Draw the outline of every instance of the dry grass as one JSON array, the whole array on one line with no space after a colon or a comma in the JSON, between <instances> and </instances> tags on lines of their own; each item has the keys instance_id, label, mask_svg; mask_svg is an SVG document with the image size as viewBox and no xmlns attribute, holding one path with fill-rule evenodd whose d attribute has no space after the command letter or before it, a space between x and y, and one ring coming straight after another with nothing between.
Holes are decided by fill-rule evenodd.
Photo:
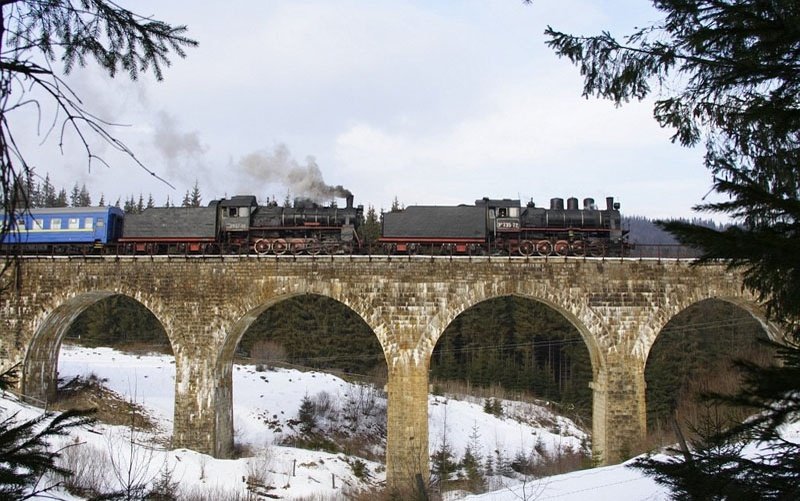
<instances>
[{"instance_id":1,"label":"dry grass","mask_svg":"<svg viewBox=\"0 0 800 501\"><path fill-rule=\"evenodd\" d=\"M114 425L134 426L134 428L144 430L154 430L156 425L141 406L104 387L104 381L92 373L87 376L78 376L59 387L56 400L53 405L55 410L79 409L96 409L95 417L102 422Z\"/></svg>"}]
</instances>

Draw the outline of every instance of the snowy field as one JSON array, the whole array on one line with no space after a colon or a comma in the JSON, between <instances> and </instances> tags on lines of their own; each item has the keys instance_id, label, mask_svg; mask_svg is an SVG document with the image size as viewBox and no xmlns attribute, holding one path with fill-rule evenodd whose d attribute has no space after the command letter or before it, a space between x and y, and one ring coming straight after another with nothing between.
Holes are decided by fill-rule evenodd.
<instances>
[{"instance_id":1,"label":"snowy field","mask_svg":"<svg viewBox=\"0 0 800 501\"><path fill-rule=\"evenodd\" d=\"M326 392L344 407L349 400L364 398L365 389L328 374L279 369L259 372L253 366L235 365L233 372L234 416L235 438L238 446L245 446L252 456L234 460L220 460L188 450L168 450L161 446L138 449L129 447L131 431L123 427L99 425L80 434L84 454L119 454L118 463L137 464L141 477L156 480L162 472L168 471L182 493L213 492L218 499L246 498L248 478L270 486L269 494L284 499L345 499L348 494L380 485L386 477L381 463L363 460L368 475L355 476L352 464L356 458L277 445L294 433L286 421L296 418L303 397ZM435 451L445 440L459 458L469 443L479 444L481 456L495 455L511 458L520 451L529 452L535 448L551 452L568 449L577 450L587 445L585 434L569 420L553 415L543 408L519 402L503 402L505 416L498 417L485 413L481 402L431 396L429 400L430 450ZM155 437L136 434L135 443L152 442L166 444L172 429L175 366L172 357L160 355L144 356L128 355L106 348L93 349L63 346L59 362L59 377L63 379L94 374L103 380L108 388L143 405L159 426ZM668 493L636 470L619 465L523 482L515 478L493 477L490 482L495 491L465 499L497 500L538 499L656 500L668 498ZM22 419L41 412L5 398L0 405L7 412L19 412ZM374 392L379 405L386 405L381 392ZM446 499L460 498L467 494L451 493Z\"/></svg>"}]
</instances>

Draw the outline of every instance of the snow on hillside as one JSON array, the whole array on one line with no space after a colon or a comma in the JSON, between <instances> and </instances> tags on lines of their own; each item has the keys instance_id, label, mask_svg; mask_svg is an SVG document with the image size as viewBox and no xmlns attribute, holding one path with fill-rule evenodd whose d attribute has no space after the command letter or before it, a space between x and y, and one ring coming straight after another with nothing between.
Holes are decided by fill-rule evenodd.
<instances>
[{"instance_id":1,"label":"snow on hillside","mask_svg":"<svg viewBox=\"0 0 800 501\"><path fill-rule=\"evenodd\" d=\"M378 407L386 405L382 394L325 373L284 370L257 371L253 366L235 365L233 376L235 441L253 456L234 460L220 460L188 450L168 450L160 446L149 448L145 461L139 449L115 445L129 443L131 431L125 427L98 425L90 432L82 432L79 440L87 442L83 453L100 454L112 450L123 456L119 461L145 463L143 477L157 480L160 472L171 471L182 492L214 492L217 499L229 499L247 494L247 479L275 487L269 493L287 500L307 496L341 496L347 493L371 488L386 480L381 463L363 460L368 475L355 475L354 459L345 456L276 445L296 432L287 422L296 418L303 397L327 393L341 406L354 399L376 398ZM505 418L486 414L479 399L459 400L432 395L429 399L430 448L432 453L445 439L458 458L470 442L478 443L483 456L512 458L520 451L527 453L534 449L554 451L586 447L586 436L574 423L531 404L503 401ZM142 404L159 424L155 443L166 444L172 427L175 364L172 357L160 355L141 356L125 354L106 348L89 349L64 345L60 354L59 377L66 380L78 375L96 374L110 389ZM589 495L594 499L667 499L665 492L635 470L616 466L577 472L520 484L518 479L495 477L491 483L498 491L469 499L517 499L536 488L537 498L575 499ZM39 412L7 399L0 401L0 407L9 412L19 411L24 419ZM139 434L133 439L137 443L147 442L149 438Z\"/></svg>"}]
</instances>

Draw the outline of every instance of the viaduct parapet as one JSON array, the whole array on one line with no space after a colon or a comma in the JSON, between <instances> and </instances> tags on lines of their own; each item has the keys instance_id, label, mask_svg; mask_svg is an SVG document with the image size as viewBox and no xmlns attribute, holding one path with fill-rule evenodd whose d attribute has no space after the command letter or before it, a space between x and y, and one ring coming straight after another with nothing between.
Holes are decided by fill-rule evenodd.
<instances>
[{"instance_id":1,"label":"viaduct parapet","mask_svg":"<svg viewBox=\"0 0 800 501\"><path fill-rule=\"evenodd\" d=\"M617 462L646 432L644 369L648 353L662 327L675 315L697 301L714 298L736 303L764 322L756 298L742 288L741 276L718 264L695 266L686 261L563 258L548 259L392 257L260 258L253 256L215 257L24 258L5 273L0 314L0 370L21 363L20 392L45 402L54 395L59 346L72 320L97 301L120 294L136 299L161 321L174 351L176 368L173 446L189 448L219 457L229 456L233 449L232 368L234 350L247 328L263 311L278 302L299 294L318 294L339 301L361 316L381 343L388 368L387 477L390 483L404 482L418 473L428 476L428 372L431 353L441 333L458 314L482 301L512 294L544 303L563 314L579 331L590 353L593 377L593 453L603 464ZM771 337L778 337L778 328L764 323Z\"/></svg>"}]
</instances>

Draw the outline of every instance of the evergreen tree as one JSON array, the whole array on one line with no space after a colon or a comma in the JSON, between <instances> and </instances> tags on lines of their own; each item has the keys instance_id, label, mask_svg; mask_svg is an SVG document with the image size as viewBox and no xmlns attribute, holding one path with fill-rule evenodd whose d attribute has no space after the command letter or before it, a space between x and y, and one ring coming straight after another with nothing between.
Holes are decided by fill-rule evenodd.
<instances>
[{"instance_id":1,"label":"evergreen tree","mask_svg":"<svg viewBox=\"0 0 800 501\"><path fill-rule=\"evenodd\" d=\"M66 190L62 187L58 194L53 205L53 207L66 207L68 206L68 202Z\"/></svg>"},{"instance_id":2,"label":"evergreen tree","mask_svg":"<svg viewBox=\"0 0 800 501\"><path fill-rule=\"evenodd\" d=\"M549 45L579 66L584 79L584 93L610 99L618 104L650 95L652 81L665 82L653 111L660 125L674 129L673 140L690 147L704 141L706 147L705 164L713 173L715 190L726 197L725 202L701 204L697 209L730 215L738 224L721 231L682 222L663 223L663 227L675 234L681 242L698 248L704 253L700 262L725 258L731 267L744 269L745 285L759 295L772 319L788 328L788 346L782 348L782 365L766 368L743 363L744 386L735 397L717 396L717 401L745 404L763 412L738 426L710 431L678 460L640 462L641 467L677 492L697 498L791 499L800 497L800 446L780 437L780 427L800 414L800 332L797 321L800 316L800 159L800 7L796 0L662 0L653 3L665 16L661 22L638 30L621 44L608 33L593 37L575 37L548 28ZM758 457L741 457L738 445L740 440L759 440L765 446Z\"/></svg>"},{"instance_id":3,"label":"evergreen tree","mask_svg":"<svg viewBox=\"0 0 800 501\"><path fill-rule=\"evenodd\" d=\"M302 433L307 434L311 433L317 427L316 416L316 406L309 396L306 394L303 398L298 413L298 420Z\"/></svg>"},{"instance_id":4,"label":"evergreen tree","mask_svg":"<svg viewBox=\"0 0 800 501\"><path fill-rule=\"evenodd\" d=\"M138 200L135 205L135 213L139 214L139 213L143 212L144 208L144 202L143 195L140 193Z\"/></svg>"},{"instance_id":5,"label":"evergreen tree","mask_svg":"<svg viewBox=\"0 0 800 501\"><path fill-rule=\"evenodd\" d=\"M381 233L381 225L374 206L370 205L367 211L366 217L359 230L361 238L367 248L372 249L376 246Z\"/></svg>"},{"instance_id":6,"label":"evergreen tree","mask_svg":"<svg viewBox=\"0 0 800 501\"><path fill-rule=\"evenodd\" d=\"M155 206L154 200L152 194L149 194L148 200L146 206L146 208L154 208Z\"/></svg>"},{"instance_id":7,"label":"evergreen tree","mask_svg":"<svg viewBox=\"0 0 800 501\"><path fill-rule=\"evenodd\" d=\"M190 207L191 205L191 199L189 190L187 190L181 204L182 207Z\"/></svg>"},{"instance_id":8,"label":"evergreen tree","mask_svg":"<svg viewBox=\"0 0 800 501\"><path fill-rule=\"evenodd\" d=\"M46 175L41 188L41 201L43 207L55 207L57 202L57 197L55 189L50 180L49 173Z\"/></svg>"},{"instance_id":9,"label":"evergreen tree","mask_svg":"<svg viewBox=\"0 0 800 501\"><path fill-rule=\"evenodd\" d=\"M37 495L46 496L47 492L58 486L59 482L41 483L42 476L48 471L63 476L69 476L71 472L55 464L61 454L50 450L49 439L66 435L72 427L91 424L94 420L89 417L92 411L68 411L57 415L48 412L27 421L19 421L15 415L6 415L6 410L0 409L0 498L7 500L19 500L32 498ZM0 391L7 389L12 383L16 373L12 370L0 374Z\"/></svg>"},{"instance_id":10,"label":"evergreen tree","mask_svg":"<svg viewBox=\"0 0 800 501\"><path fill-rule=\"evenodd\" d=\"M190 198L190 207L200 207L201 205L202 199L199 187L197 180L196 180L191 193Z\"/></svg>"},{"instance_id":11,"label":"evergreen tree","mask_svg":"<svg viewBox=\"0 0 800 501\"><path fill-rule=\"evenodd\" d=\"M91 207L91 197L87 189L85 183L81 187L78 198L80 207Z\"/></svg>"},{"instance_id":12,"label":"evergreen tree","mask_svg":"<svg viewBox=\"0 0 800 501\"><path fill-rule=\"evenodd\" d=\"M104 207L106 204L105 200L104 195L102 192L98 204L99 207Z\"/></svg>"},{"instance_id":13,"label":"evergreen tree","mask_svg":"<svg viewBox=\"0 0 800 501\"><path fill-rule=\"evenodd\" d=\"M80 207L80 189L76 181L73 187L72 191L70 192L69 199L69 203L71 207Z\"/></svg>"}]
</instances>

